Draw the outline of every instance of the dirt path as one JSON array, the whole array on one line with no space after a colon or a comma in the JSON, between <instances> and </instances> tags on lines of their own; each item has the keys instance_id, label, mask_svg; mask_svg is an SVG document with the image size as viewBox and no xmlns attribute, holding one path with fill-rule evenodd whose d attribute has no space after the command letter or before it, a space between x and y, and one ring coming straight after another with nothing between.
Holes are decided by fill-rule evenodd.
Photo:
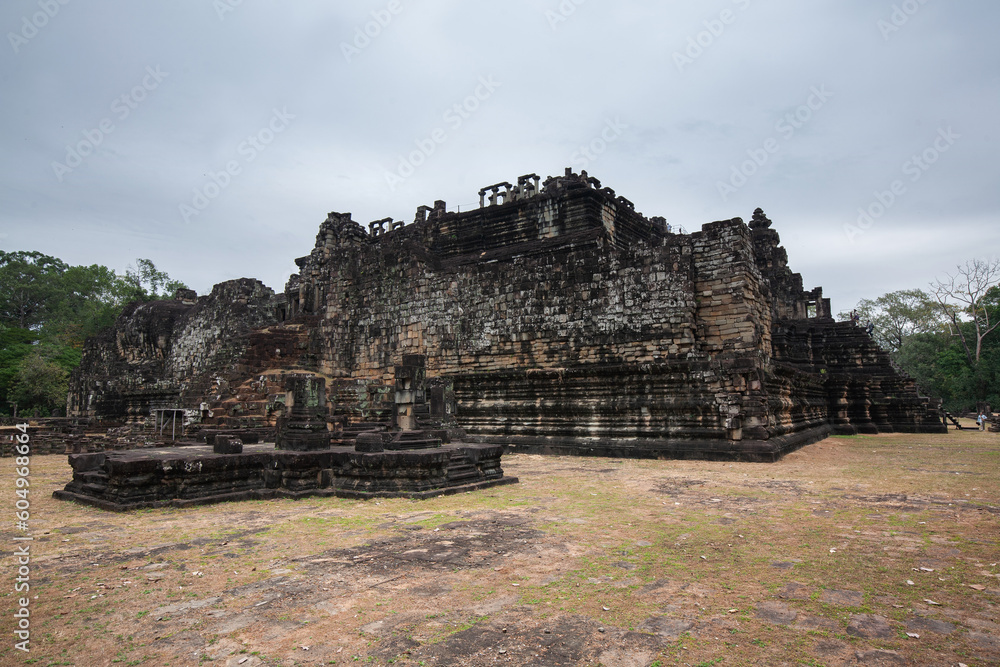
<instances>
[{"instance_id":1,"label":"dirt path","mask_svg":"<svg viewBox=\"0 0 1000 667\"><path fill-rule=\"evenodd\" d=\"M504 469L521 484L426 501L317 499L249 502L115 514L51 499L51 492L67 483L71 473L63 456L32 458L31 653L14 650L14 530L0 532L2 601L0 664L6 665L426 665L602 665L609 667L664 665L1000 665L1000 434L955 431L946 436L889 435L827 439L771 464L612 460L515 455L504 458ZM0 506L13 524L13 459L1 459Z\"/></svg>"}]
</instances>

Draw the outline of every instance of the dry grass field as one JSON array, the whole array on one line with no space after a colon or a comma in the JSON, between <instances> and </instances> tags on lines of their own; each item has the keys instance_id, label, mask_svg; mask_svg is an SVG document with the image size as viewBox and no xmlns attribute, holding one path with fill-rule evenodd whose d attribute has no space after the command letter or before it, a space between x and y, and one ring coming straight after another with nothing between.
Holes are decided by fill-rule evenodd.
<instances>
[{"instance_id":1,"label":"dry grass field","mask_svg":"<svg viewBox=\"0 0 1000 667\"><path fill-rule=\"evenodd\" d=\"M798 451L775 464L620 460L513 455L504 458L505 472L521 479L517 485L423 501L319 499L238 502L193 508L111 513L50 498L71 476L64 456L38 456L31 460L31 653L14 650L15 595L14 460L0 459L0 556L0 665L211 665L245 667L288 665L602 665L606 667L780 665L1000 665L1000 434L953 430L946 436L894 434L831 438Z\"/></svg>"}]
</instances>

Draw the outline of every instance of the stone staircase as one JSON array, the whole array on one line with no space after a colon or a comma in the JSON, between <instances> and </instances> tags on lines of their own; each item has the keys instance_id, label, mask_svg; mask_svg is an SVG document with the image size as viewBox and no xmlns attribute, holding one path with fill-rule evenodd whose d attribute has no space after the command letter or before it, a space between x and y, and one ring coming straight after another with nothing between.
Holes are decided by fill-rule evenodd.
<instances>
[{"instance_id":1,"label":"stone staircase","mask_svg":"<svg viewBox=\"0 0 1000 667\"><path fill-rule=\"evenodd\" d=\"M98 494L102 492L108 485L110 477L104 469L100 469L90 470L74 473L74 478L80 481L82 491L87 493Z\"/></svg>"},{"instance_id":2,"label":"stone staircase","mask_svg":"<svg viewBox=\"0 0 1000 667\"><path fill-rule=\"evenodd\" d=\"M811 319L807 320L784 320L776 323L772 336L773 355L776 364L784 364L804 372L822 385L825 402L817 394L815 411L826 418L841 433L915 432L934 433L947 431L938 409L940 403L922 395L915 381L895 368L889 355L878 346L862 328L846 322L835 322L831 319ZM799 397L792 394L789 398L793 404Z\"/></svg>"},{"instance_id":3,"label":"stone staircase","mask_svg":"<svg viewBox=\"0 0 1000 667\"><path fill-rule=\"evenodd\" d=\"M944 414L945 418L953 424L959 430L963 430L964 427L960 424L956 418L949 412L945 411Z\"/></svg>"},{"instance_id":4,"label":"stone staircase","mask_svg":"<svg viewBox=\"0 0 1000 667\"><path fill-rule=\"evenodd\" d=\"M284 381L289 374L314 373L314 360L309 350L309 336L313 321L302 318L254 330L248 334L244 353L231 366L190 379L182 394L182 403L195 408L203 402L207 403L213 415L195 426L199 428L204 426L248 429L273 428L281 410L285 392Z\"/></svg>"},{"instance_id":5,"label":"stone staircase","mask_svg":"<svg viewBox=\"0 0 1000 667\"><path fill-rule=\"evenodd\" d=\"M385 448L396 450L410 450L432 448L439 448L442 444L442 440L435 437L429 437L428 433L424 431L400 431L395 434L391 443Z\"/></svg>"},{"instance_id":6,"label":"stone staircase","mask_svg":"<svg viewBox=\"0 0 1000 667\"><path fill-rule=\"evenodd\" d=\"M462 451L456 450L451 453L450 459L446 475L449 484L461 484L479 481L482 477L481 473L475 465L471 463Z\"/></svg>"},{"instance_id":7,"label":"stone staircase","mask_svg":"<svg viewBox=\"0 0 1000 667\"><path fill-rule=\"evenodd\" d=\"M350 423L344 426L341 432L343 439L354 439L361 433L371 431L387 431L390 426L390 422L359 422L357 423Z\"/></svg>"},{"instance_id":8,"label":"stone staircase","mask_svg":"<svg viewBox=\"0 0 1000 667\"><path fill-rule=\"evenodd\" d=\"M304 369L294 368L279 368L267 370L257 376L246 379L237 386L224 388L221 393L210 394L207 399L212 416L202 420L200 427L254 429L275 428L277 419L284 413L285 387L286 380L289 376L306 374L321 375Z\"/></svg>"}]
</instances>

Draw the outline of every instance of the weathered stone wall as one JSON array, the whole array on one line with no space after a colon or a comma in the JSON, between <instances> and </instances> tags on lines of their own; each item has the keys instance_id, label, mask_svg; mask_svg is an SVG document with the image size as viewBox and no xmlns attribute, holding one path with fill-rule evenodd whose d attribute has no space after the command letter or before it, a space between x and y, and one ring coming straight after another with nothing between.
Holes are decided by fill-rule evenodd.
<instances>
[{"instance_id":1,"label":"weathered stone wall","mask_svg":"<svg viewBox=\"0 0 1000 667\"><path fill-rule=\"evenodd\" d=\"M477 437L531 450L641 456L740 456L769 460L834 430L933 430L934 409L870 342L833 321L821 288L804 290L801 275L791 272L777 233L759 208L747 227L739 218L710 223L691 234L674 234L662 218L648 218L591 176L568 173L539 185L534 175L483 189L480 209L450 213L442 200L419 208L413 225L385 219L362 227L347 214L331 213L320 227L312 253L296 260L299 270L279 296L248 280L192 307L166 305L132 311L103 342L93 345L74 387L79 411L93 410L94 395L107 407L127 392L133 412L140 392L169 392L189 408L202 398L222 395L211 379L226 372L236 379L267 369L313 370L327 378L334 417L344 422L385 421L392 407L388 399L396 364L406 355L425 355L427 376L444 381L458 404L458 424Z\"/></svg>"},{"instance_id":2,"label":"weathered stone wall","mask_svg":"<svg viewBox=\"0 0 1000 667\"><path fill-rule=\"evenodd\" d=\"M247 337L249 332L277 321L273 302L274 292L258 280L242 279L216 285L208 297L197 302L186 315L183 325L173 339L165 366L166 376L182 380L191 376L193 371L215 367L234 360L244 352Z\"/></svg>"},{"instance_id":3,"label":"weathered stone wall","mask_svg":"<svg viewBox=\"0 0 1000 667\"><path fill-rule=\"evenodd\" d=\"M197 407L200 397L210 394L216 378L231 377L235 364L247 351L252 330L277 322L274 292L255 279L241 279L217 284L209 294L192 303L189 299L156 301L128 306L113 327L87 342L81 364L71 379L68 406L70 416L137 419L147 416L152 407Z\"/></svg>"},{"instance_id":4,"label":"weathered stone wall","mask_svg":"<svg viewBox=\"0 0 1000 667\"><path fill-rule=\"evenodd\" d=\"M426 354L429 374L453 379L460 405L459 422L469 431L488 438L522 438L522 444L542 446L567 439L657 439L661 448L670 440L742 440L744 427L752 438L768 438L775 425L792 434L800 423L776 424L763 378L771 356L771 296L756 262L751 231L738 219L708 224L690 236L668 233L664 224L647 220L626 202L574 175L549 180L541 194L459 214L445 212L441 202L416 224L370 235L347 215L331 214L320 230L314 252L298 261L301 271L288 286L292 308L320 316L314 343L322 372L388 383L395 363L403 354Z\"/></svg>"},{"instance_id":5,"label":"weathered stone wall","mask_svg":"<svg viewBox=\"0 0 1000 667\"><path fill-rule=\"evenodd\" d=\"M782 322L775 332L779 356L798 371L814 379L814 383L821 386L826 396L824 409L819 416L825 417L837 432L847 433L906 432L945 432L938 403L920 395L914 380L894 369L889 355L878 346L863 329L849 322L834 322L829 320L787 321Z\"/></svg>"},{"instance_id":6,"label":"weathered stone wall","mask_svg":"<svg viewBox=\"0 0 1000 667\"><path fill-rule=\"evenodd\" d=\"M690 252L685 258L679 245L617 250L603 238L591 238L579 244L538 243L533 254L480 263L471 262L442 266L407 247L406 241L359 245L336 256L324 282L325 314L318 327L319 356L322 369L332 376L347 369L353 376L392 378L393 363L403 354L427 354L429 375L500 370L514 366L543 367L617 361L650 361L661 356L686 354L694 348L696 323Z\"/></svg>"}]
</instances>

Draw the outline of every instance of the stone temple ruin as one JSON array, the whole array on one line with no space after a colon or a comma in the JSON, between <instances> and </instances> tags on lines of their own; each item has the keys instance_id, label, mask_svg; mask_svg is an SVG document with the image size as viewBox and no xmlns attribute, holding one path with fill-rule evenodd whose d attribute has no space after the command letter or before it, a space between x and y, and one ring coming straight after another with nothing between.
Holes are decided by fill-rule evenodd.
<instances>
[{"instance_id":1,"label":"stone temple ruin","mask_svg":"<svg viewBox=\"0 0 1000 667\"><path fill-rule=\"evenodd\" d=\"M220 283L205 297L183 290L175 300L130 306L112 329L89 341L71 385L68 414L95 420L137 422L160 410L186 409L186 437L215 428L277 441L283 456L286 442L324 440L368 453L418 451L400 446L400 433L437 432L426 437L534 453L774 461L787 452L833 433L946 432L937 409L858 326L834 321L821 288L805 291L800 274L792 272L771 221L757 208L748 226L740 218L708 223L692 234L677 233L663 218L646 216L595 178L566 169L565 175L542 180L533 174L481 189L479 209L451 213L443 201L418 208L412 225L385 218L362 227L347 214L331 213L320 226L313 252L296 260L299 269L279 295L252 278ZM305 376L324 381L325 396L312 417L286 408L286 385ZM315 474L338 481L335 465Z\"/></svg>"},{"instance_id":2,"label":"stone temple ruin","mask_svg":"<svg viewBox=\"0 0 1000 667\"><path fill-rule=\"evenodd\" d=\"M324 379L301 373L287 378L286 411L270 434L275 444L258 444L262 429L198 429L206 445L194 441L179 447L111 452L79 453L70 456L74 479L54 496L114 510L170 505L178 507L216 501L321 495L360 498L403 496L413 498L475 490L518 481L504 476L500 464L503 445L478 443L451 443L451 436L462 434L451 419L432 420L427 410L423 421L412 418L415 408L422 406L424 357L408 354L396 368L397 385L404 384L408 390L397 393L398 418L391 424L367 422L353 433L329 429Z\"/></svg>"}]
</instances>

